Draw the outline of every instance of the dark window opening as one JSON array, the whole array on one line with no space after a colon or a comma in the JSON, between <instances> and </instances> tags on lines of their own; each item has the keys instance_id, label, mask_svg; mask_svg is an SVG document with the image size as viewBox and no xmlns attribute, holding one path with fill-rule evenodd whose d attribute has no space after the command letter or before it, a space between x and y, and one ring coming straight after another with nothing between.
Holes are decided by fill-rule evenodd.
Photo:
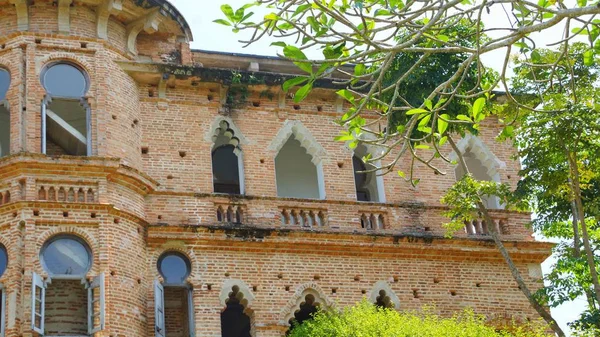
<instances>
[{"instance_id":1,"label":"dark window opening","mask_svg":"<svg viewBox=\"0 0 600 337\"><path fill-rule=\"evenodd\" d=\"M380 290L378 296L377 296L375 305L380 308L392 308L395 306L394 305L390 298L387 294L385 290Z\"/></svg>"},{"instance_id":2,"label":"dark window opening","mask_svg":"<svg viewBox=\"0 0 600 337\"><path fill-rule=\"evenodd\" d=\"M221 314L221 325L222 337L251 337L251 318L244 312L245 308L239 299L242 297L238 287L234 286L231 293L229 295L226 308Z\"/></svg>"},{"instance_id":3,"label":"dark window opening","mask_svg":"<svg viewBox=\"0 0 600 337\"><path fill-rule=\"evenodd\" d=\"M214 186L214 193L240 194L240 179L238 157L235 152L235 147L232 145L223 145L216 148L212 153L212 162Z\"/></svg>"},{"instance_id":4,"label":"dark window opening","mask_svg":"<svg viewBox=\"0 0 600 337\"><path fill-rule=\"evenodd\" d=\"M304 302L300 304L300 309L294 314L294 318L290 319L290 325L293 327L297 325L301 325L304 322L313 318L313 315L318 312L318 303L315 303L315 296L308 294L310 295L306 295ZM290 329L288 333L292 330Z\"/></svg>"},{"instance_id":5,"label":"dark window opening","mask_svg":"<svg viewBox=\"0 0 600 337\"><path fill-rule=\"evenodd\" d=\"M369 154L365 145L361 144L355 149L355 153L352 159L353 161L353 166L357 199L358 201L377 202L384 202L384 197L380 193L380 187L377 180L382 178L378 177L376 171L372 171L377 167L372 164L363 162L363 158ZM365 172L370 171L372 172Z\"/></svg>"},{"instance_id":6,"label":"dark window opening","mask_svg":"<svg viewBox=\"0 0 600 337\"><path fill-rule=\"evenodd\" d=\"M355 156L353 156L353 161L355 184L356 188L357 200L360 201L371 201L370 194L369 190L366 188L367 174L361 172L366 170L366 165L362 160Z\"/></svg>"},{"instance_id":7,"label":"dark window opening","mask_svg":"<svg viewBox=\"0 0 600 337\"><path fill-rule=\"evenodd\" d=\"M7 268L8 262L8 257L6 249L3 245L0 244L0 277L3 275Z\"/></svg>"},{"instance_id":8,"label":"dark window opening","mask_svg":"<svg viewBox=\"0 0 600 337\"><path fill-rule=\"evenodd\" d=\"M8 104L6 100L6 95L8 91L10 84L10 76L9 72L5 70L0 68L0 157L6 156L10 154L10 113L8 108Z\"/></svg>"}]
</instances>

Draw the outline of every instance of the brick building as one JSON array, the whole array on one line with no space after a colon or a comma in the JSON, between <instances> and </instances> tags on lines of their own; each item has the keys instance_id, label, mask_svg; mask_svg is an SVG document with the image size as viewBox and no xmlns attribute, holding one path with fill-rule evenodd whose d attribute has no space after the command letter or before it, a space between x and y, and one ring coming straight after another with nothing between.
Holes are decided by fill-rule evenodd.
<instances>
[{"instance_id":1,"label":"brick building","mask_svg":"<svg viewBox=\"0 0 600 337\"><path fill-rule=\"evenodd\" d=\"M485 315L505 317L536 317L478 220L451 239L445 237L440 196L462 173L441 163L448 175L435 175L423 167L421 184L415 189L396 177L355 174L364 164L356 159L379 150L362 146L354 150L332 139L340 131L334 120L345 108L331 81L321 81L308 99L298 105L279 89L283 79L296 73L295 67L279 59L191 50L192 34L183 16L165 0L0 0L0 336L143 336L176 337L201 336L283 336L292 320L305 319L317 307L350 305L364 297L380 305L411 310L434 304L445 315L468 306ZM532 289L539 286L541 262L549 255L550 245L534 241L525 226L530 215L502 210L496 200L487 200L507 246ZM494 142L499 125L489 120L479 137L465 137L459 144L475 174L482 179L516 183L519 163L511 159L511 146Z\"/></svg>"}]
</instances>

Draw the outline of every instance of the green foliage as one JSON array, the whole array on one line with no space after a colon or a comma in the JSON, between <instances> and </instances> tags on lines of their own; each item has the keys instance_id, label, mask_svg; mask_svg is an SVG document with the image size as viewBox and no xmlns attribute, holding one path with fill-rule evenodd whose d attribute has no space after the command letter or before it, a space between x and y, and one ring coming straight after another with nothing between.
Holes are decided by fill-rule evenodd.
<instances>
[{"instance_id":1,"label":"green foliage","mask_svg":"<svg viewBox=\"0 0 600 337\"><path fill-rule=\"evenodd\" d=\"M417 337L547 337L542 326L529 326L525 327L511 326L510 332L485 325L486 321L484 317L476 315L470 310L466 310L450 318L443 318L435 314L433 310L427 309L421 312L399 312L389 309L379 308L364 300L351 307L346 308L341 311L321 311L315 314L314 318L294 327L289 336L296 337Z\"/></svg>"}]
</instances>

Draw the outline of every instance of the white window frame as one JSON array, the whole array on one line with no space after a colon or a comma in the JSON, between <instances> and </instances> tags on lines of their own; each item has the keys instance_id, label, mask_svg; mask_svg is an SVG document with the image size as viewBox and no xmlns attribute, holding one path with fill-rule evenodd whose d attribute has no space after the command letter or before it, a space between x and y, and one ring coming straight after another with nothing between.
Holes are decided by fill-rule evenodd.
<instances>
[{"instance_id":1,"label":"white window frame","mask_svg":"<svg viewBox=\"0 0 600 337\"><path fill-rule=\"evenodd\" d=\"M41 336L44 336L45 305L45 294L47 285L39 274L33 273L32 276L32 286L31 291L32 295L31 308L31 320L32 330L37 333ZM40 312L36 312L36 307L38 288L39 292ZM40 326L36 326L36 317L40 316Z\"/></svg>"},{"instance_id":2,"label":"white window frame","mask_svg":"<svg viewBox=\"0 0 600 337\"><path fill-rule=\"evenodd\" d=\"M41 145L43 155L47 153L47 124L46 119L48 116L48 106L52 101L52 96L48 93L42 102L41 116L42 118L41 128L42 130ZM85 98L80 98L80 104L86 109L86 156L92 156L92 143L91 139L92 135L91 124L91 109ZM62 97L57 97L55 98L59 99ZM64 98L67 99L75 99L71 98Z\"/></svg>"},{"instance_id":3,"label":"white window frame","mask_svg":"<svg viewBox=\"0 0 600 337\"><path fill-rule=\"evenodd\" d=\"M94 279L87 284L88 296L88 333L90 336L105 329L105 324L105 274L103 273L93 278ZM94 324L96 316L94 312L94 305L96 302L94 299L94 290L99 292L98 300L99 304L99 312L97 313L99 320L99 324L96 328Z\"/></svg>"}]
</instances>

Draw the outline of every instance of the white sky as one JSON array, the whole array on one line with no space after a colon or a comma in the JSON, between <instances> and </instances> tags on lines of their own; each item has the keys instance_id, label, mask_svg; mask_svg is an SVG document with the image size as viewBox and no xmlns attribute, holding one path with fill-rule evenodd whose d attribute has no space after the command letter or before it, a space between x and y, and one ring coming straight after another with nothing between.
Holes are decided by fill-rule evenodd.
<instances>
[{"instance_id":1,"label":"white sky","mask_svg":"<svg viewBox=\"0 0 600 337\"><path fill-rule=\"evenodd\" d=\"M241 34L234 34L229 27L213 23L214 19L225 18L220 9L221 4L230 4L235 10L252 0L169 0L184 16L190 25L194 36L191 48L227 52L275 56L280 47L270 47L271 40L265 39L245 48L238 41L246 37ZM579 313L585 306L585 300L579 299L553 310L553 315L566 330L566 323L572 321L577 318ZM563 33L563 27L556 26L542 33L535 34L531 36L539 47L544 47L548 44L559 40ZM483 20L487 28L507 27L509 23L507 18L503 11L496 5L490 14L484 14ZM483 57L484 63L500 72L504 56L505 50L500 50ZM552 257L543 264L543 268L546 272L553 262ZM253 8L247 11L266 13ZM488 34L493 38L493 34Z\"/></svg>"}]
</instances>

